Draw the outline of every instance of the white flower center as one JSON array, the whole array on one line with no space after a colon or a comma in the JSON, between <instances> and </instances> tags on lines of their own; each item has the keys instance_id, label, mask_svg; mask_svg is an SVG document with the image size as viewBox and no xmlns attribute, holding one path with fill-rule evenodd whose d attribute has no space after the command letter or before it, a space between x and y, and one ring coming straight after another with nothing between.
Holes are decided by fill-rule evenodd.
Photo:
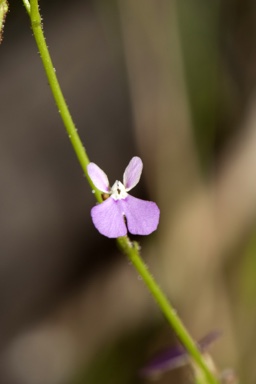
<instances>
[{"instance_id":1,"label":"white flower center","mask_svg":"<svg viewBox=\"0 0 256 384\"><path fill-rule=\"evenodd\" d=\"M124 186L120 181L116 181L112 187L111 190L111 197L115 200L125 199L128 195Z\"/></svg>"}]
</instances>

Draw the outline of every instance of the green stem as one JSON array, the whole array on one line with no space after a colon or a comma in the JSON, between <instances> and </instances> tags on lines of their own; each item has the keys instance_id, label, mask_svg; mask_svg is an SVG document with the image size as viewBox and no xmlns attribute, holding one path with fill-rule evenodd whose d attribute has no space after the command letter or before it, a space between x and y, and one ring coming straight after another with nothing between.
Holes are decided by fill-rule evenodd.
<instances>
[{"instance_id":1,"label":"green stem","mask_svg":"<svg viewBox=\"0 0 256 384\"><path fill-rule=\"evenodd\" d=\"M29 0L23 0L24 5L29 15L30 15L30 4Z\"/></svg>"},{"instance_id":2,"label":"green stem","mask_svg":"<svg viewBox=\"0 0 256 384\"><path fill-rule=\"evenodd\" d=\"M204 359L193 340L178 316L175 310L152 276L139 254L139 245L135 242L131 244L127 237L122 237L117 239L118 243L138 272L157 303L171 326L174 329L175 333L181 342L195 362L201 369L206 379L209 384L217 384L218 381L211 372L206 364Z\"/></svg>"},{"instance_id":3,"label":"green stem","mask_svg":"<svg viewBox=\"0 0 256 384\"><path fill-rule=\"evenodd\" d=\"M102 200L100 192L94 186L87 172L87 166L90 162L87 154L78 134L75 126L62 93L55 71L47 46L43 32L37 0L23 0L23 2L30 17L33 32L39 51L48 80L54 98L68 135L75 152L85 175L92 189L95 190L95 197L100 203ZM208 368L196 345L179 318L164 294L153 278L140 256L139 249L137 243L131 243L128 237L126 236L117 239L117 242L124 254L126 254L142 278L161 309L167 320L190 355L201 369L205 376L209 384L217 384L218 382Z\"/></svg>"},{"instance_id":4,"label":"green stem","mask_svg":"<svg viewBox=\"0 0 256 384\"><path fill-rule=\"evenodd\" d=\"M53 64L51 59L42 28L41 17L39 11L38 0L30 0L30 8L25 0L24 4L30 16L32 29L39 51L50 87L61 117L72 145L85 175L91 187L95 192L96 200L102 203L101 192L96 189L89 176L87 170L87 166L90 162L87 154L78 134L74 123L66 103L59 84Z\"/></svg>"},{"instance_id":5,"label":"green stem","mask_svg":"<svg viewBox=\"0 0 256 384\"><path fill-rule=\"evenodd\" d=\"M9 8L7 0L0 0L0 45L2 41L2 38L3 32L5 21L5 19Z\"/></svg>"}]
</instances>

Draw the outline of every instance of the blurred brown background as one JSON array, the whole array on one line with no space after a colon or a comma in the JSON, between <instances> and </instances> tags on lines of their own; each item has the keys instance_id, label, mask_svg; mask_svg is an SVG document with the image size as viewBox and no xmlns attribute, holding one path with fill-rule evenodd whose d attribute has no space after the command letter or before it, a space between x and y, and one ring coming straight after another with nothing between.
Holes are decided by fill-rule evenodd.
<instances>
[{"instance_id":1,"label":"blurred brown background","mask_svg":"<svg viewBox=\"0 0 256 384\"><path fill-rule=\"evenodd\" d=\"M144 164L143 180L133 193L137 197L155 200L161 209L161 220L158 232L141 240L143 257L174 305L193 337L199 338L212 329L221 329L224 335L212 349L212 355L220 371L232 366L243 383L255 383L256 299L256 2L252 0L215 1L203 0L130 0L40 1L46 37L63 91L80 134L91 159L104 169L112 182L121 176L131 157L135 155L142 157ZM74 154L53 101L31 32L29 21L21 1L10 1L10 11L7 17L3 42L0 47L0 207L0 382L6 384L90 384L143 383L136 373L144 360L162 347L176 343L174 337L137 274L115 247L115 243L99 235L91 223L90 212L94 200ZM178 369L158 379L159 384L189 382L188 373Z\"/></svg>"}]
</instances>

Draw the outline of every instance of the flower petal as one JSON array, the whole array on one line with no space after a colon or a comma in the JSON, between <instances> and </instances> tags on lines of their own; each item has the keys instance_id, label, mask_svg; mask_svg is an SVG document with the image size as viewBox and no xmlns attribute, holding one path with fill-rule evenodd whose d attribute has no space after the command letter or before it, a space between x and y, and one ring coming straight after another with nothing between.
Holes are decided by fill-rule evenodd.
<instances>
[{"instance_id":1,"label":"flower petal","mask_svg":"<svg viewBox=\"0 0 256 384\"><path fill-rule=\"evenodd\" d=\"M122 211L122 207L120 205L120 200L115 201L113 198L109 197L108 199L92 208L91 213L92 220L95 226L101 234L110 238L116 238L121 236L125 236L127 234L127 230L124 219Z\"/></svg>"},{"instance_id":2,"label":"flower petal","mask_svg":"<svg viewBox=\"0 0 256 384\"><path fill-rule=\"evenodd\" d=\"M139 373L143 377L153 377L161 374L166 371L186 365L189 361L189 357L187 352L183 347L179 346L167 348L161 352L157 355L141 369Z\"/></svg>"},{"instance_id":3,"label":"flower petal","mask_svg":"<svg viewBox=\"0 0 256 384\"><path fill-rule=\"evenodd\" d=\"M122 206L122 211L124 212L127 222L128 229L131 234L140 235L147 235L155 231L158 225L159 221L160 211L156 204L153 202L142 200L129 195L128 195L126 199L118 200Z\"/></svg>"},{"instance_id":4,"label":"flower petal","mask_svg":"<svg viewBox=\"0 0 256 384\"><path fill-rule=\"evenodd\" d=\"M109 192L109 183L108 178L104 171L94 163L93 164L92 162L88 164L87 169L89 176L96 187L97 188L101 191L107 193Z\"/></svg>"},{"instance_id":5,"label":"flower petal","mask_svg":"<svg viewBox=\"0 0 256 384\"><path fill-rule=\"evenodd\" d=\"M144 377L151 376L155 376L164 372L171 369L179 367L188 363L189 361L189 356L185 348L180 345L175 346L167 348L162 351L158 354L145 365L140 371L140 375ZM202 353L205 353L207 349L221 334L219 331L212 331L197 343L198 347Z\"/></svg>"},{"instance_id":6,"label":"flower petal","mask_svg":"<svg viewBox=\"0 0 256 384\"><path fill-rule=\"evenodd\" d=\"M138 157L133 157L126 168L124 173L123 176L123 183L126 189L126 191L128 191L135 187L139 181L141 176L143 165L142 160Z\"/></svg>"}]
</instances>

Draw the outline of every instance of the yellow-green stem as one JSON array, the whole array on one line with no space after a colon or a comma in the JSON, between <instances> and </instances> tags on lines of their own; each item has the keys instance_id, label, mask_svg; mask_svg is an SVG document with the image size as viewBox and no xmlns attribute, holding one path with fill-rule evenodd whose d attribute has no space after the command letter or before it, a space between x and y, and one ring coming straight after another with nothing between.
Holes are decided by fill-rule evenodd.
<instances>
[{"instance_id":1,"label":"yellow-green stem","mask_svg":"<svg viewBox=\"0 0 256 384\"><path fill-rule=\"evenodd\" d=\"M202 355L198 349L195 343L178 316L176 310L172 306L163 292L158 285L140 256L139 251L139 246L136 242L130 243L128 237L122 237L117 239L118 244L125 253L138 272L160 308L179 339L186 349L189 354L202 371L207 383L212 384L217 384L218 381L209 369Z\"/></svg>"},{"instance_id":2,"label":"yellow-green stem","mask_svg":"<svg viewBox=\"0 0 256 384\"><path fill-rule=\"evenodd\" d=\"M49 52L43 32L40 13L37 0L30 0L30 9L26 3L26 8L29 12L34 37L36 41L43 64L49 84L59 112L67 132L69 138L85 175L92 189L95 190L95 196L98 202L102 202L101 193L96 189L88 175L87 170L87 166L90 162L85 149L81 141L74 123L66 103L57 78L55 70Z\"/></svg>"}]
</instances>

